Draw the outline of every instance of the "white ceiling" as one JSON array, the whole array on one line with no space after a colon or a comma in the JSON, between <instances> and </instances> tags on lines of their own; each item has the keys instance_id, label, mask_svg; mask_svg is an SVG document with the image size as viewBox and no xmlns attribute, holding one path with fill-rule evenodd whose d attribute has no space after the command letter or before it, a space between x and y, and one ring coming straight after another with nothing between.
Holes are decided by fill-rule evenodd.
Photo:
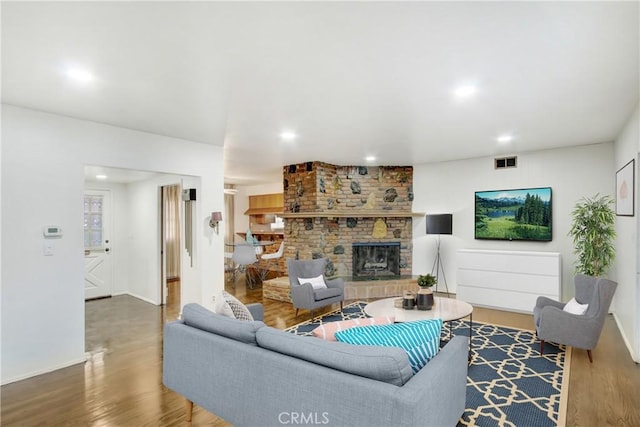
<instances>
[{"instance_id":1,"label":"white ceiling","mask_svg":"<svg viewBox=\"0 0 640 427\"><path fill-rule=\"evenodd\" d=\"M9 104L225 147L225 182L237 184L280 181L282 165L317 160L343 165L363 165L365 155L377 155L376 164L417 164L615 140L639 100L639 2L135 2L2 2L2 101ZM97 78L83 85L66 78L63 71L71 65L88 68ZM451 93L458 84L477 83L479 92L472 99L458 100ZM500 145L494 138L507 131L516 135L512 144ZM300 136L293 142L282 141L278 134L288 128Z\"/></svg>"}]
</instances>

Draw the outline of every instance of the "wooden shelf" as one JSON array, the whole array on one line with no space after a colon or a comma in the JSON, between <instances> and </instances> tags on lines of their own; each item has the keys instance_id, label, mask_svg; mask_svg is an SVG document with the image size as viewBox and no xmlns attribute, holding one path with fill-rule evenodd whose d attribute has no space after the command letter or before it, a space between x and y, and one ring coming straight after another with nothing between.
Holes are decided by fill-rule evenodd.
<instances>
[{"instance_id":1,"label":"wooden shelf","mask_svg":"<svg viewBox=\"0 0 640 427\"><path fill-rule=\"evenodd\" d=\"M421 217L425 216L425 212L407 212L385 211L339 211L333 212L326 211L322 212L315 212L293 213L285 213L279 216L286 218L314 218L318 217L337 218L343 218L347 217L356 218L387 217L401 218L404 217Z\"/></svg>"},{"instance_id":2,"label":"wooden shelf","mask_svg":"<svg viewBox=\"0 0 640 427\"><path fill-rule=\"evenodd\" d=\"M281 193L272 193L274 194L253 195L249 196L249 209L245 211L245 215L254 215L277 214L282 214L284 209L283 194Z\"/></svg>"},{"instance_id":3,"label":"wooden shelf","mask_svg":"<svg viewBox=\"0 0 640 427\"><path fill-rule=\"evenodd\" d=\"M244 214L247 215L267 215L269 214L278 215L280 216L284 211L284 209L281 205L280 207L276 207L256 208L251 208L247 210Z\"/></svg>"}]
</instances>

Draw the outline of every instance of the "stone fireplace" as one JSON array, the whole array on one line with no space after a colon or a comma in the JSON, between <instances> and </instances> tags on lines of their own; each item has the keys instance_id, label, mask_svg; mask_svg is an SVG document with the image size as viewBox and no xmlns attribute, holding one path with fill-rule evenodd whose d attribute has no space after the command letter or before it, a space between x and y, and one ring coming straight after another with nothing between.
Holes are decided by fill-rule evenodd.
<instances>
[{"instance_id":1,"label":"stone fireplace","mask_svg":"<svg viewBox=\"0 0 640 427\"><path fill-rule=\"evenodd\" d=\"M325 275L332 277L338 276L356 280L407 277L412 275L412 223L413 179L413 168L409 166L336 166L319 161L283 166L284 212L285 227L284 232L285 250L283 257L305 259L325 257L330 260Z\"/></svg>"},{"instance_id":2,"label":"stone fireplace","mask_svg":"<svg viewBox=\"0 0 640 427\"><path fill-rule=\"evenodd\" d=\"M363 243L353 243L352 248L352 264L353 262L352 275L354 280L366 280L383 278L387 279L400 277L400 242L392 242L378 243L367 242Z\"/></svg>"}]
</instances>

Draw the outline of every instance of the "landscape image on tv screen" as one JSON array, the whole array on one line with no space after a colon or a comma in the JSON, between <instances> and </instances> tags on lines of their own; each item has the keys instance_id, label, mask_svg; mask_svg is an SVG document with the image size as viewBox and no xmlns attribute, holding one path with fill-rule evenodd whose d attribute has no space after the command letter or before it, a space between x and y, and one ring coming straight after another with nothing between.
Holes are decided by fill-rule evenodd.
<instances>
[{"instance_id":1,"label":"landscape image on tv screen","mask_svg":"<svg viewBox=\"0 0 640 427\"><path fill-rule=\"evenodd\" d=\"M552 216L551 187L539 188L475 192L475 239L516 240L541 241L552 241Z\"/></svg>"}]
</instances>

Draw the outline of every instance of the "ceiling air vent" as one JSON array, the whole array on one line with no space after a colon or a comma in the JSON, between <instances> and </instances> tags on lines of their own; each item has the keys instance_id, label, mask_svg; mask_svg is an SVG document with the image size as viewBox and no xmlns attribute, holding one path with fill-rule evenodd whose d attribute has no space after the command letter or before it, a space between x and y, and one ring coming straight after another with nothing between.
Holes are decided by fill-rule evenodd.
<instances>
[{"instance_id":1,"label":"ceiling air vent","mask_svg":"<svg viewBox=\"0 0 640 427\"><path fill-rule=\"evenodd\" d=\"M517 156L510 156L512 157L495 158L494 161L495 169L516 168L517 166Z\"/></svg>"}]
</instances>

